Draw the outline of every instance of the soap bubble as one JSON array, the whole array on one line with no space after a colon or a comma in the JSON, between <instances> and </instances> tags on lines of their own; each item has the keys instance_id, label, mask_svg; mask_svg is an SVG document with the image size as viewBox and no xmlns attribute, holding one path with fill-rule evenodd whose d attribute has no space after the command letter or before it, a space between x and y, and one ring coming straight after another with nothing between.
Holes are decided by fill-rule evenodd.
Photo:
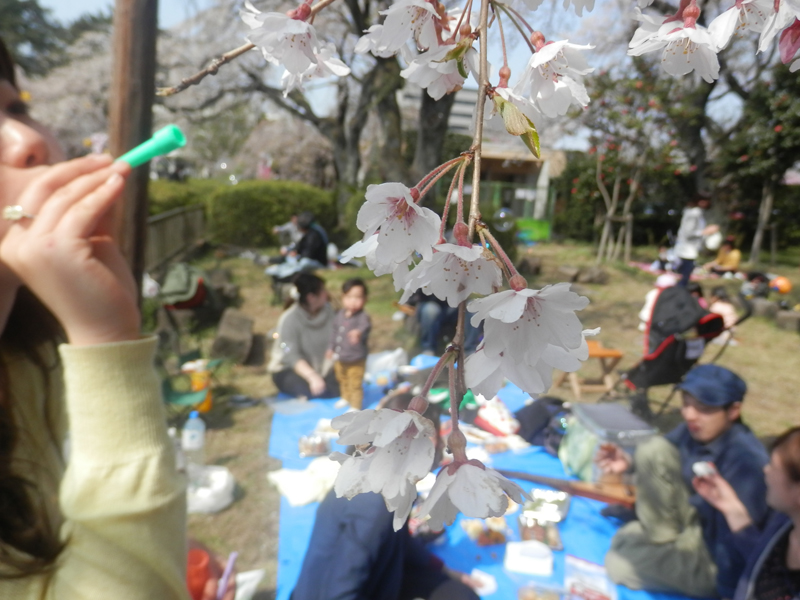
<instances>
[{"instance_id":1,"label":"soap bubble","mask_svg":"<svg viewBox=\"0 0 800 600\"><path fill-rule=\"evenodd\" d=\"M516 218L511 210L506 207L504 207L497 210L492 217L493 224L496 230L502 232L506 232L512 229Z\"/></svg>"}]
</instances>

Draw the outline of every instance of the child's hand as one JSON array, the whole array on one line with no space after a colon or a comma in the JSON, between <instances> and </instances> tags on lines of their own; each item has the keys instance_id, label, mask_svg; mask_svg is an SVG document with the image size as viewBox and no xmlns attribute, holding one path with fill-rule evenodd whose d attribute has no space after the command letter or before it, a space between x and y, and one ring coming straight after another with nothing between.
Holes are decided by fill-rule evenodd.
<instances>
[{"instance_id":1,"label":"child's hand","mask_svg":"<svg viewBox=\"0 0 800 600\"><path fill-rule=\"evenodd\" d=\"M0 246L0 259L14 271L24 285L28 286L53 313L63 326L71 344L86 345L135 339L139 336L140 320L136 285L127 263L112 237L114 205L124 188L125 180L131 170L126 163L113 163L109 156L90 156L41 169L18 197L7 204L16 203L35 218L25 218L11 224ZM6 168L0 174L0 179L14 174Z\"/></svg>"},{"instance_id":2,"label":"child's hand","mask_svg":"<svg viewBox=\"0 0 800 600\"><path fill-rule=\"evenodd\" d=\"M355 345L359 343L361 338L362 332L354 329L347 332L348 341L352 344Z\"/></svg>"},{"instance_id":3,"label":"child's hand","mask_svg":"<svg viewBox=\"0 0 800 600\"><path fill-rule=\"evenodd\" d=\"M328 360L332 360L334 355L334 353L332 349L327 349L325 355L325 359Z\"/></svg>"}]
</instances>

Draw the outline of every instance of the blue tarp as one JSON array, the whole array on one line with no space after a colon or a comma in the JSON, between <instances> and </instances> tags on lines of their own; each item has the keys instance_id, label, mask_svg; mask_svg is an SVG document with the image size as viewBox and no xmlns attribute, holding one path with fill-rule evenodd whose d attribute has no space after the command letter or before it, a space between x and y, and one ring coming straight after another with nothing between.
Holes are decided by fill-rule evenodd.
<instances>
[{"instance_id":1,"label":"blue tarp","mask_svg":"<svg viewBox=\"0 0 800 600\"><path fill-rule=\"evenodd\" d=\"M567 518L559 526L565 550L554 553L554 571L551 577L543 578L508 572L503 569L504 545L480 547L470 540L460 525L462 515L431 548L449 567L469 573L475 567L496 577L499 589L488 600L505 600L515 598L518 587L527 582L537 582L549 587L560 587L563 583L565 557L567 553L601 565L617 525L598 513L604 504L596 501L573 497ZM331 418L345 411L333 407L334 401L312 401L299 406L294 400L284 405L276 402L269 448L270 455L282 460L285 468L304 469L312 459L300 459L297 453L299 438L312 430L320 418ZM282 497L280 511L280 525L276 600L287 600L296 582L310 537L318 504L293 507ZM538 447L531 447L519 452L507 452L493 455L489 467L530 472L540 475L567 478L559 461ZM682 596L628 590L620 586L618 590L618 600L680 600ZM519 409L529 396L510 384L498 394L513 412ZM510 541L519 540L517 513L506 518L512 531ZM529 482L517 481L525 490L535 486ZM373 393L369 403L376 400Z\"/></svg>"}]
</instances>

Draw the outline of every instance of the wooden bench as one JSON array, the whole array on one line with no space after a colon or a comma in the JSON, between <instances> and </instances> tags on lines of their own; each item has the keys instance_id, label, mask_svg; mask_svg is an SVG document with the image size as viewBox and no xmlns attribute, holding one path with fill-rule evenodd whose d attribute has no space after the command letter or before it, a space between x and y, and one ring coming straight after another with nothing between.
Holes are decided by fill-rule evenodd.
<instances>
[{"instance_id":1,"label":"wooden bench","mask_svg":"<svg viewBox=\"0 0 800 600\"><path fill-rule=\"evenodd\" d=\"M580 399L582 393L601 392L611 392L615 384L613 371L624 355L623 351L604 347L601 342L594 340L587 340L589 351L589 359L598 359L601 367L601 378L580 378L576 372L568 373L562 372L557 375L554 381L553 388L560 388L567 379L576 399Z\"/></svg>"}]
</instances>

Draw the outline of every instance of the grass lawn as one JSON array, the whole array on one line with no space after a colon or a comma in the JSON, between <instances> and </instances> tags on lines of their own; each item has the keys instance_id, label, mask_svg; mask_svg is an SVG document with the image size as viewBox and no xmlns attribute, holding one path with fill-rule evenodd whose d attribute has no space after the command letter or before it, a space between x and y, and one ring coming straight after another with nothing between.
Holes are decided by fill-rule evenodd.
<instances>
[{"instance_id":1,"label":"grass lawn","mask_svg":"<svg viewBox=\"0 0 800 600\"><path fill-rule=\"evenodd\" d=\"M240 553L237 570L267 569L257 599L262 600L275 596L279 497L264 475L270 470L280 468L280 462L267 456L272 410L266 405L234 410L227 405L225 397L235 392L261 398L276 392L265 366L232 365L221 368L215 394L215 407L208 416L206 456L209 463L228 466L238 482L236 501L226 510L216 515L191 515L189 521L189 532L224 556L234 549ZM750 387L744 407L744 419L764 440L799 422L794 394L800 387L800 370L797 359L800 342L799 334L776 329L773 323L753 318L741 325L736 335L741 345L728 348L718 362L742 375ZM631 267L620 265L607 267L611 278L607 285L581 285L579 292L589 297L592 303L580 315L585 328L602 327L599 338L603 344L625 352L620 368L633 365L641 355L643 344L637 316L655 276ZM323 274L335 304L343 281L357 275L367 280L370 294L367 309L374 323L370 343L372 352L403 346L413 352L413 342L400 324L391 319L397 297L389 276L375 279L367 269L344 269ZM230 269L242 292L240 309L255 320L255 332L269 337L282 309L271 304L271 289L263 268L242 257L215 258L210 256L198 262L203 267L217 266ZM528 250L543 260L543 272L529 283L536 288L560 281L557 271L562 264L577 267L593 264L592 249L587 246L541 244ZM796 292L800 292L800 273L795 265L780 264L773 270L792 279ZM678 419L676 399L658 425L668 429ZM209 350L212 332L206 331L191 342ZM740 282L717 280L703 284L707 290L720 282L735 293ZM670 386L651 390L651 400L665 398ZM566 386L550 393L571 400L571 392ZM650 260L656 253L641 248L636 259ZM709 361L720 346L709 345L702 360ZM580 373L592 376L594 365L587 365ZM593 402L598 395L586 395L582 401Z\"/></svg>"}]
</instances>

